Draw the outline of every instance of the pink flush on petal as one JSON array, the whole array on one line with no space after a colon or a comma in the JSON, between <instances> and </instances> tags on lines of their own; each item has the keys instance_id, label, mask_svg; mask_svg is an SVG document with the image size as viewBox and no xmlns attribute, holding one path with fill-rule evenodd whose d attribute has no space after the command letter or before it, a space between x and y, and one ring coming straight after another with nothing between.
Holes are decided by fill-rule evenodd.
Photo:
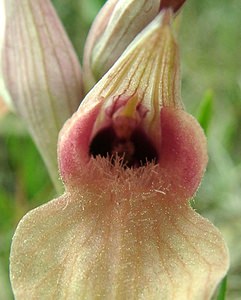
<instances>
[{"instance_id":1,"label":"pink flush on petal","mask_svg":"<svg viewBox=\"0 0 241 300\"><path fill-rule=\"evenodd\" d=\"M199 185L207 163L206 142L203 132L196 120L182 109L179 91L179 62L178 51L171 27L171 11L167 10L158 17L149 28L138 36L130 46L126 52L113 67L85 98L78 111L67 123L61 133L59 144L59 161L61 174L65 183L78 180L78 175L84 167L85 169L91 157L107 157L114 163L116 157L121 158L124 168L134 168L143 166L149 163L159 164L158 176L162 177L173 193L183 200L192 197Z\"/></svg>"},{"instance_id":2,"label":"pink flush on petal","mask_svg":"<svg viewBox=\"0 0 241 300\"><path fill-rule=\"evenodd\" d=\"M161 0L160 9L160 10L166 8L172 8L175 13L178 9L179 10L186 0Z\"/></svg>"}]
</instances>

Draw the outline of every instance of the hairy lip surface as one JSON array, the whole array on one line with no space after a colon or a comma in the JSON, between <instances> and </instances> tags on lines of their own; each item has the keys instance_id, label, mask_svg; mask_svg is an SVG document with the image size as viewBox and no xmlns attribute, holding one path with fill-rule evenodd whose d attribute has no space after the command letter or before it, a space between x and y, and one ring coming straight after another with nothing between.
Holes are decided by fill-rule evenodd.
<instances>
[{"instance_id":1,"label":"hairy lip surface","mask_svg":"<svg viewBox=\"0 0 241 300\"><path fill-rule=\"evenodd\" d=\"M16 299L98 299L151 299L166 300L209 299L217 283L226 271L227 265L227 250L220 234L211 224L196 213L185 199L175 198L171 186L166 186L162 176L158 176L159 165L149 163L144 167L123 169L121 159L112 164L108 158L90 158L87 168L81 172L81 183L66 187L66 194L30 212L22 219L14 236L11 254L11 275Z\"/></svg>"},{"instance_id":2,"label":"hairy lip surface","mask_svg":"<svg viewBox=\"0 0 241 300\"><path fill-rule=\"evenodd\" d=\"M146 196L146 193L160 193L165 195L168 189L168 186L164 186L163 180L166 175L160 176L160 170L158 165L153 162L147 162L147 164L138 168L131 167L129 168L125 168L125 162L122 157L116 156L113 160L111 156L103 157L99 155L95 158L91 157L86 168L81 173L79 179L82 185L92 189L99 193L101 191L112 187L110 192L110 194L112 190L116 193L120 195L125 194L131 190L132 192L138 195L143 192Z\"/></svg>"}]
</instances>

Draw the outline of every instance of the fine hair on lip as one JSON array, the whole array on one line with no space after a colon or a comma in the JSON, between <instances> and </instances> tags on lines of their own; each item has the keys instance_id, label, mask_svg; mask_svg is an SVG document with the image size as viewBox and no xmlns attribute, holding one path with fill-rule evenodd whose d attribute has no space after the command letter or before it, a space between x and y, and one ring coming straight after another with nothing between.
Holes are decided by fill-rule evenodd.
<instances>
[{"instance_id":1,"label":"fine hair on lip","mask_svg":"<svg viewBox=\"0 0 241 300\"><path fill-rule=\"evenodd\" d=\"M170 197L169 190L170 186L165 183L165 174L161 174L161 171L159 165L153 162L146 162L146 164L138 167L125 167L125 161L119 156L114 155L105 157L98 155L94 158L92 155L85 169L84 167L79 174L77 182L81 182L82 186L91 191L95 190L99 194L104 191L112 191L122 197L131 191L132 194L141 195L139 194L147 195L160 194L162 199L166 198L165 194L168 193ZM80 187L76 182L76 186ZM71 189L69 185L68 190Z\"/></svg>"}]
</instances>

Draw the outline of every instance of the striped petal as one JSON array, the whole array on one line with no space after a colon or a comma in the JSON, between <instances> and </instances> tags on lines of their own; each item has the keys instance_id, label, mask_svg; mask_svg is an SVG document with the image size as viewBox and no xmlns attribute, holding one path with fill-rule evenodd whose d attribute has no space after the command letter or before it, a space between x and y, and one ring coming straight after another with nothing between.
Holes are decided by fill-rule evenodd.
<instances>
[{"instance_id":1,"label":"striped petal","mask_svg":"<svg viewBox=\"0 0 241 300\"><path fill-rule=\"evenodd\" d=\"M2 97L0 95L0 120L2 116L3 117L8 111L8 108L4 101Z\"/></svg>"},{"instance_id":2,"label":"striped petal","mask_svg":"<svg viewBox=\"0 0 241 300\"><path fill-rule=\"evenodd\" d=\"M15 110L24 120L43 158L50 173L51 177L57 188L61 186L58 176L56 148L58 134L60 129L65 121L77 108L81 100L82 90L80 67L77 58L64 30L49 0L12 0L6 2L6 12L7 16L5 36L5 41L3 51L3 71L6 85L10 93Z\"/></svg>"},{"instance_id":3,"label":"striped petal","mask_svg":"<svg viewBox=\"0 0 241 300\"><path fill-rule=\"evenodd\" d=\"M85 78L84 78L86 90L89 90L110 68L123 52L126 48L139 32L147 26L158 14L161 9L170 7L176 12L186 0L167 1L165 0L129 0L123 1L113 0L109 0L99 13L94 22L89 33L85 47L84 68Z\"/></svg>"},{"instance_id":4,"label":"striped petal","mask_svg":"<svg viewBox=\"0 0 241 300\"><path fill-rule=\"evenodd\" d=\"M8 92L7 91L4 83L2 71L2 60L0 59L0 102L1 109L0 107L1 113L4 108L4 112L8 109L14 110L13 105L12 107L11 99ZM4 40L4 36L6 20L5 8L5 4L4 1L0 1L0 54L1 56Z\"/></svg>"}]
</instances>

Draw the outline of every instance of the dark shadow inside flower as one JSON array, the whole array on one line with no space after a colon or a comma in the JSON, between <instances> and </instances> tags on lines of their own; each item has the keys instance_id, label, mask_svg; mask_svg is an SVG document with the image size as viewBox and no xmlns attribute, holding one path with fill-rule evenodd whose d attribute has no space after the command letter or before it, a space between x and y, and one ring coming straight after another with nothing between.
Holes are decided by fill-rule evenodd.
<instances>
[{"instance_id":1,"label":"dark shadow inside flower","mask_svg":"<svg viewBox=\"0 0 241 300\"><path fill-rule=\"evenodd\" d=\"M142 129L138 128L125 138L121 137L122 138L118 137L113 127L110 126L99 131L94 137L90 145L89 152L93 157L97 157L98 155L102 157L111 157L112 162L114 163L116 158L123 158L123 167L139 167L145 165L150 162L157 163L158 159L157 151L151 141Z\"/></svg>"}]
</instances>

